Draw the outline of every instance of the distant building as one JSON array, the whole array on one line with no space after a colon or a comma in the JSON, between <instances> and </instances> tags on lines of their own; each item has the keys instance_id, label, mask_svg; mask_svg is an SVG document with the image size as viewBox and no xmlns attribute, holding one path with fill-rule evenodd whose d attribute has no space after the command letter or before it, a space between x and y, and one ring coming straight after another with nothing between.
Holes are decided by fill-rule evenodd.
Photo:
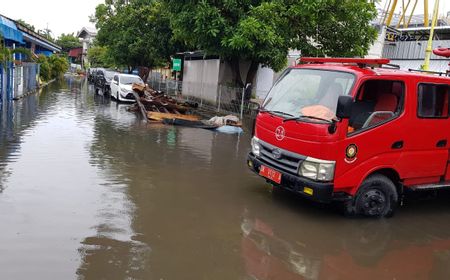
<instances>
[{"instance_id":1,"label":"distant building","mask_svg":"<svg viewBox=\"0 0 450 280\"><path fill-rule=\"evenodd\" d=\"M414 28L398 29L399 30L388 28L383 53L383 57L391 59L391 63L399 65L404 70L413 69L418 70L424 62L426 50L430 33L430 27L412 27ZM440 47L450 47L450 26L437 26L435 29L435 34L433 42L432 49ZM430 71L445 72L449 69L449 59L432 54L430 62Z\"/></svg>"},{"instance_id":2,"label":"distant building","mask_svg":"<svg viewBox=\"0 0 450 280\"><path fill-rule=\"evenodd\" d=\"M54 43L50 41L41 35L33 31L22 25L16 21L2 15L0 15L0 33L4 38L6 47L24 47L30 49L33 53L38 54L43 54L48 56L52 54L61 52L61 47Z\"/></svg>"},{"instance_id":3,"label":"distant building","mask_svg":"<svg viewBox=\"0 0 450 280\"><path fill-rule=\"evenodd\" d=\"M24 62L24 57L17 53L10 62L0 64L0 102L4 100L11 100L19 98L24 95L35 90L39 87L38 78L40 69L38 63L28 62ZM32 53L37 55L42 54L48 56L52 54L61 52L61 47L52 42L41 35L13 20L0 14L0 34L3 39L4 46L11 49L21 47L29 49Z\"/></svg>"},{"instance_id":4,"label":"distant building","mask_svg":"<svg viewBox=\"0 0 450 280\"><path fill-rule=\"evenodd\" d=\"M97 30L88 27L84 27L78 32L77 36L80 40L82 43L82 60L81 58L82 67L85 68L89 66L89 62L87 57L87 53L89 49L93 43L95 38L97 34Z\"/></svg>"}]
</instances>

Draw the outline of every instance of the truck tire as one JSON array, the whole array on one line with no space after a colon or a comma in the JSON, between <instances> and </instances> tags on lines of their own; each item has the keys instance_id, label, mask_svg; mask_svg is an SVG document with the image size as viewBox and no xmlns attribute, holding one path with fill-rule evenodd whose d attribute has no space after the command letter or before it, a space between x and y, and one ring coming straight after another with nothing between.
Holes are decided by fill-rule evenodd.
<instances>
[{"instance_id":1,"label":"truck tire","mask_svg":"<svg viewBox=\"0 0 450 280\"><path fill-rule=\"evenodd\" d=\"M344 208L347 215L354 216L354 215L363 216L374 218L391 217L393 214L398 203L398 194L395 185L390 179L385 176L380 174L376 174L369 177L362 183L357 193L352 200L348 201Z\"/></svg>"}]
</instances>

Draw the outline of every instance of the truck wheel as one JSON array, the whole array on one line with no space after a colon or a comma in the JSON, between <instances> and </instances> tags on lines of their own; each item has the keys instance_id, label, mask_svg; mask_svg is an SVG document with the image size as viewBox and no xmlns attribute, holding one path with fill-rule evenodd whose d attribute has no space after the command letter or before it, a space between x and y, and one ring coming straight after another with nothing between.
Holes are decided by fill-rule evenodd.
<instances>
[{"instance_id":1,"label":"truck wheel","mask_svg":"<svg viewBox=\"0 0 450 280\"><path fill-rule=\"evenodd\" d=\"M398 195L394 183L388 178L386 176L377 174L369 177L363 182L354 198L346 204L346 214L355 215L361 215L374 218L388 217L392 216L398 202Z\"/></svg>"}]
</instances>

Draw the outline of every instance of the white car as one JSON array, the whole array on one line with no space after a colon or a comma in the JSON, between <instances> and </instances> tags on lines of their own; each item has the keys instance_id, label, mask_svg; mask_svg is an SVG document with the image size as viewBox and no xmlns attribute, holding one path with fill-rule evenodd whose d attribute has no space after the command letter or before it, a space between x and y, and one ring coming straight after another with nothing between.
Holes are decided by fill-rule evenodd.
<instances>
[{"instance_id":1,"label":"white car","mask_svg":"<svg viewBox=\"0 0 450 280\"><path fill-rule=\"evenodd\" d=\"M111 83L111 96L117 100L115 101L122 102L134 102L134 97L132 91L132 87L133 83L145 85L143 81L139 76L127 74L115 74L113 80Z\"/></svg>"}]
</instances>

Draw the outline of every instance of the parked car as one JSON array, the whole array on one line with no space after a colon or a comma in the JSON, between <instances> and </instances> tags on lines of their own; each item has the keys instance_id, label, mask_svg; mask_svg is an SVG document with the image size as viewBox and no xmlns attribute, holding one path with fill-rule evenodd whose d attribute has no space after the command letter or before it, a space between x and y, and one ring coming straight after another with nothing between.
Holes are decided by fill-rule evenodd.
<instances>
[{"instance_id":1,"label":"parked car","mask_svg":"<svg viewBox=\"0 0 450 280\"><path fill-rule=\"evenodd\" d=\"M346 213L377 217L391 216L406 190L416 191L450 189L450 121L449 116L450 78L440 75L399 70L387 65L390 61L385 59L303 58L301 65L286 70L271 90L256 118L251 152L247 162L250 169L262 177L277 189L282 188L319 202L342 201Z\"/></svg>"},{"instance_id":2,"label":"parked car","mask_svg":"<svg viewBox=\"0 0 450 280\"><path fill-rule=\"evenodd\" d=\"M132 84L135 83L140 84L144 84L143 80L139 76L127 74L115 74L111 83L111 96L119 102L132 102L135 100L134 96L132 92Z\"/></svg>"},{"instance_id":3,"label":"parked car","mask_svg":"<svg viewBox=\"0 0 450 280\"><path fill-rule=\"evenodd\" d=\"M117 72L111 70L100 68L99 68L96 73L95 78L95 84L94 82L95 92L98 94L101 90L102 94L110 94L111 92L111 87L110 89L111 82L114 76Z\"/></svg>"}]
</instances>

